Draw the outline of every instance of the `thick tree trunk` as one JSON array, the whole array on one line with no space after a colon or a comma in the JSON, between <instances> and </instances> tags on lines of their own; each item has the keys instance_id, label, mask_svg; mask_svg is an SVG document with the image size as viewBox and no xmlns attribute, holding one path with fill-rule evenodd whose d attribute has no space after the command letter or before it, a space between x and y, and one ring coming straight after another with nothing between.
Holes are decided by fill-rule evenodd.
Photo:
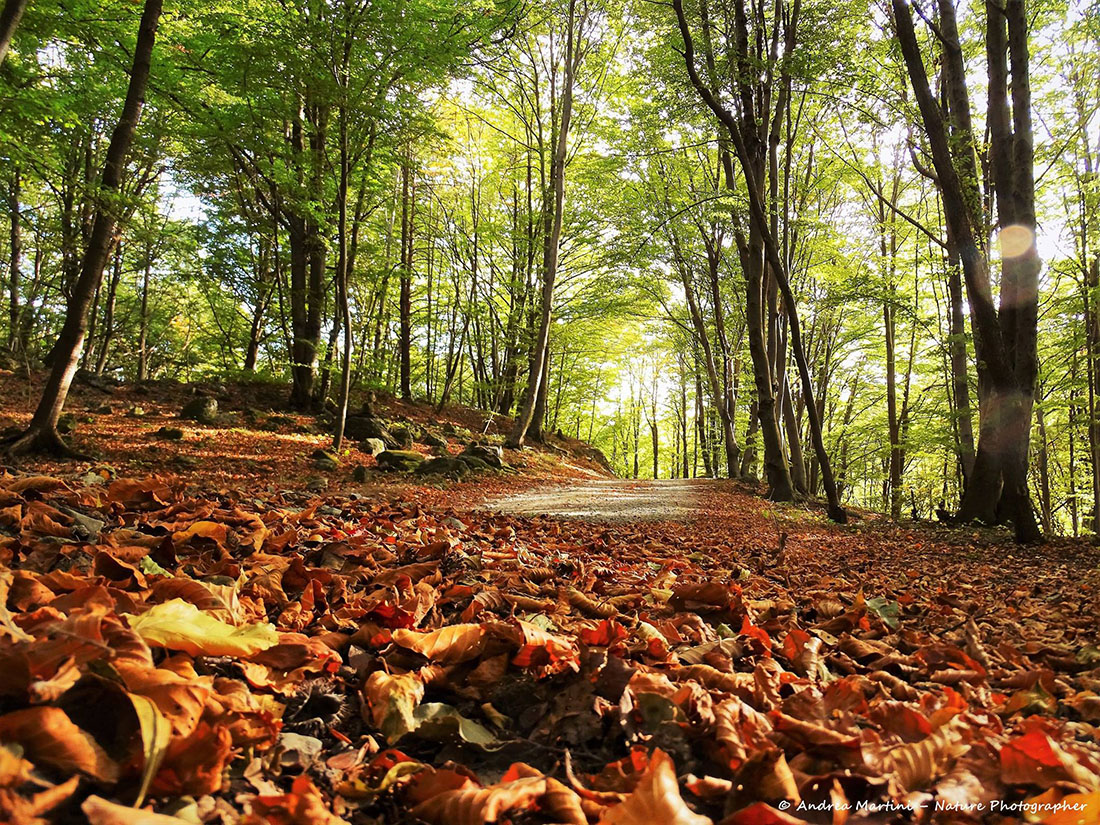
<instances>
[{"instance_id":1,"label":"thick tree trunk","mask_svg":"<svg viewBox=\"0 0 1100 825\"><path fill-rule=\"evenodd\" d=\"M290 267L290 297L292 342L291 357L292 386L290 400L291 406L297 409L306 409L311 406L317 361L317 347L320 340L311 335L308 291L310 248L307 221L288 211L286 217L289 228L288 232Z\"/></svg>"},{"instance_id":2,"label":"thick tree trunk","mask_svg":"<svg viewBox=\"0 0 1100 825\"><path fill-rule=\"evenodd\" d=\"M987 4L986 31L990 157L999 225L1024 241L1017 255L1008 249L1003 257L999 310L994 305L989 274L989 260L982 240L987 224L980 213L979 176L972 147L975 142L970 125L970 106L953 2L940 0L940 34L944 43L944 82L952 120L954 143L950 142L943 112L932 92L913 24L912 13L906 0L892 0L898 41L924 125L943 198L949 241L959 253L969 299L976 348L987 378L981 394L978 448L973 469L961 502L958 518L964 521L1012 521L1018 542L1041 538L1027 486L1028 454L1037 363L1036 340L1039 261L1035 244L1034 178L1026 14L1023 0L1007 0L1004 9L991 2ZM1011 116L1006 101L1011 91Z\"/></svg>"},{"instance_id":3,"label":"thick tree trunk","mask_svg":"<svg viewBox=\"0 0 1100 825\"><path fill-rule=\"evenodd\" d=\"M0 13L0 64L2 64L10 48L11 43L29 0L6 0L3 9Z\"/></svg>"},{"instance_id":4,"label":"thick tree trunk","mask_svg":"<svg viewBox=\"0 0 1100 825\"><path fill-rule=\"evenodd\" d=\"M40 401L27 430L10 443L8 451L12 455L37 450L65 453L69 452L56 430L76 370L87 329L89 310L93 296L101 280L117 225L117 205L111 202L119 190L127 159L142 111L154 44L163 0L146 0L141 18L126 97L119 120L112 134L105 158L91 232L78 277L67 306L65 320L54 350L55 358Z\"/></svg>"},{"instance_id":5,"label":"thick tree trunk","mask_svg":"<svg viewBox=\"0 0 1100 825\"><path fill-rule=\"evenodd\" d=\"M768 494L771 499L779 501L791 501L794 497L794 490L778 424L773 384L764 336L763 287L763 277L764 273L762 251L751 241L743 261L747 282L746 317L747 331L757 397L756 408L759 431L763 445L765 479L768 484Z\"/></svg>"}]
</instances>

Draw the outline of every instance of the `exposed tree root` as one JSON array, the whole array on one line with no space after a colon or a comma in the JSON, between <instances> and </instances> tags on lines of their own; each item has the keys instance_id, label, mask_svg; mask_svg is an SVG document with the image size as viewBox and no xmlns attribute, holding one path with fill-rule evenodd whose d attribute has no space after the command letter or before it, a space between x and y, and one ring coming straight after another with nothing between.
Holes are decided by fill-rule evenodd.
<instances>
[{"instance_id":1,"label":"exposed tree root","mask_svg":"<svg viewBox=\"0 0 1100 825\"><path fill-rule=\"evenodd\" d=\"M93 461L94 457L80 452L70 447L62 438L55 428L31 426L25 431L0 442L0 451L7 458L12 459L33 454L46 455L61 459L80 461Z\"/></svg>"}]
</instances>

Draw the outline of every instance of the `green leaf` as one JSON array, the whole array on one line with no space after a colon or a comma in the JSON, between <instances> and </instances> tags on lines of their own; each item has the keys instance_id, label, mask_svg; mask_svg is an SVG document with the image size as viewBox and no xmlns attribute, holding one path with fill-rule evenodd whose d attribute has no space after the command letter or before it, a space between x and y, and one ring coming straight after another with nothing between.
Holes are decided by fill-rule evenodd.
<instances>
[{"instance_id":1,"label":"green leaf","mask_svg":"<svg viewBox=\"0 0 1100 825\"><path fill-rule=\"evenodd\" d=\"M491 750L503 745L489 730L478 723L460 714L454 707L440 703L424 703L418 707L413 714L416 724L416 734L433 740L456 734L466 742Z\"/></svg>"},{"instance_id":2,"label":"green leaf","mask_svg":"<svg viewBox=\"0 0 1100 825\"><path fill-rule=\"evenodd\" d=\"M880 597L876 597L866 601L866 605L867 609L882 620L890 629L895 630L899 628L900 605L896 602Z\"/></svg>"}]
</instances>

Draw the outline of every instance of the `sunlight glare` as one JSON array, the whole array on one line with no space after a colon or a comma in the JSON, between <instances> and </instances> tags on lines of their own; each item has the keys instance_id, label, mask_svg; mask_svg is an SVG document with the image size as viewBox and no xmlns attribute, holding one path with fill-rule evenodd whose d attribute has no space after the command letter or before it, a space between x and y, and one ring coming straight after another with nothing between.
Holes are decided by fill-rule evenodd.
<instances>
[{"instance_id":1,"label":"sunlight glare","mask_svg":"<svg viewBox=\"0 0 1100 825\"><path fill-rule=\"evenodd\" d=\"M1028 228L1021 225L1010 225L1001 230L998 237L1002 256L1007 258L1023 256L1034 245L1034 233Z\"/></svg>"}]
</instances>

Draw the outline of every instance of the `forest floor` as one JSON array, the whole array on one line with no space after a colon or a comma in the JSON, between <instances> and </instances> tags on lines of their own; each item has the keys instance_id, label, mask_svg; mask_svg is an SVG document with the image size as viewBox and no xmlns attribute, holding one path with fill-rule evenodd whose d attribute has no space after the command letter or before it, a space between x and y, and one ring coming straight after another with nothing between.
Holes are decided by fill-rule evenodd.
<instances>
[{"instance_id":1,"label":"forest floor","mask_svg":"<svg viewBox=\"0 0 1100 825\"><path fill-rule=\"evenodd\" d=\"M278 396L232 386L218 389L232 417L213 426L180 424L177 414L188 388L79 390L74 402L78 442L103 456L93 464L28 463L0 474L0 743L0 821L106 825L416 823L584 823L681 825L869 821L1100 822L1100 550L1081 540L1017 548L1003 531L900 524L863 512L846 526L831 525L817 504L774 505L752 487L727 481L611 481L579 442L505 455L518 472L486 473L458 483L373 473L365 484L352 481L352 467L372 461L352 450L325 476L309 457L327 438L310 421L278 411ZM486 426L476 412L389 405L386 414L451 425L458 440ZM26 420L34 390L0 375L8 423ZM185 429L183 441L163 442L152 434L167 424Z\"/></svg>"}]
</instances>

